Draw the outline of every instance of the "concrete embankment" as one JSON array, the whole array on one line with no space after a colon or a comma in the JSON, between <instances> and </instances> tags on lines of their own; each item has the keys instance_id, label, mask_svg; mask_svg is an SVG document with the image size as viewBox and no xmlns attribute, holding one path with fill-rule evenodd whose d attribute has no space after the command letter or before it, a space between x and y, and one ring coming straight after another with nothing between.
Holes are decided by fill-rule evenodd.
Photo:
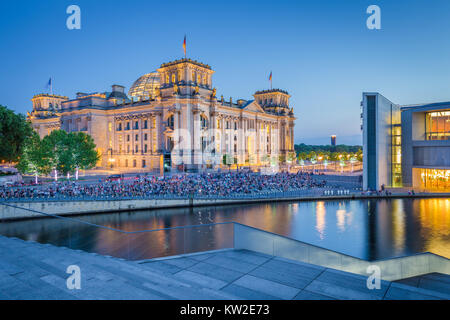
<instances>
[{"instance_id":1,"label":"concrete embankment","mask_svg":"<svg viewBox=\"0 0 450 320\"><path fill-rule=\"evenodd\" d=\"M0 220L14 220L46 217L42 213L53 215L77 215L125 211L146 210L185 207L212 206L274 202L284 202L307 201L370 199L411 198L450 198L450 193L428 193L415 195L401 194L395 194L388 196L373 196L356 194L332 196L316 196L269 198L243 199L136 199L114 200L57 200L14 202L0 202Z\"/></svg>"}]
</instances>

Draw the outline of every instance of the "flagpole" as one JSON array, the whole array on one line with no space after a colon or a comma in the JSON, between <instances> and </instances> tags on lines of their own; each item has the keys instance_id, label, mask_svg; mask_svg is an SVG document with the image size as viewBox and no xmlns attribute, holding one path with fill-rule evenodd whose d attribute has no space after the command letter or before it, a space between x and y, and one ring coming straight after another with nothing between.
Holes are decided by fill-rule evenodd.
<instances>
[{"instance_id":1,"label":"flagpole","mask_svg":"<svg viewBox=\"0 0 450 320\"><path fill-rule=\"evenodd\" d=\"M51 95L53 95L52 84L52 78L50 78L50 89Z\"/></svg>"}]
</instances>

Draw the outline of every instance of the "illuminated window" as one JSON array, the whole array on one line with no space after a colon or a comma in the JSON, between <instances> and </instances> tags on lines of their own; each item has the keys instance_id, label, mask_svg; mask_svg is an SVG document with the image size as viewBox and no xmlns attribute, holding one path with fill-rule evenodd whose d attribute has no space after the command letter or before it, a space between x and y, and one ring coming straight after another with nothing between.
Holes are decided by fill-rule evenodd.
<instances>
[{"instance_id":1,"label":"illuminated window","mask_svg":"<svg viewBox=\"0 0 450 320\"><path fill-rule=\"evenodd\" d=\"M170 75L166 74L166 81L164 82L169 83L169 76Z\"/></svg>"},{"instance_id":2,"label":"illuminated window","mask_svg":"<svg viewBox=\"0 0 450 320\"><path fill-rule=\"evenodd\" d=\"M176 78L175 74L172 74L172 83L175 83L176 82Z\"/></svg>"},{"instance_id":3,"label":"illuminated window","mask_svg":"<svg viewBox=\"0 0 450 320\"><path fill-rule=\"evenodd\" d=\"M426 189L445 190L450 190L450 170L426 169L416 169L421 171L419 171L421 179L421 187Z\"/></svg>"},{"instance_id":4,"label":"illuminated window","mask_svg":"<svg viewBox=\"0 0 450 320\"><path fill-rule=\"evenodd\" d=\"M195 71L192 71L192 81L194 81L195 83L196 78Z\"/></svg>"},{"instance_id":5,"label":"illuminated window","mask_svg":"<svg viewBox=\"0 0 450 320\"><path fill-rule=\"evenodd\" d=\"M108 131L111 132L112 130L112 124L110 121L108 124Z\"/></svg>"},{"instance_id":6,"label":"illuminated window","mask_svg":"<svg viewBox=\"0 0 450 320\"><path fill-rule=\"evenodd\" d=\"M440 112L431 112L426 114L426 133L425 140L446 140L450 139L450 111L442 111Z\"/></svg>"}]
</instances>

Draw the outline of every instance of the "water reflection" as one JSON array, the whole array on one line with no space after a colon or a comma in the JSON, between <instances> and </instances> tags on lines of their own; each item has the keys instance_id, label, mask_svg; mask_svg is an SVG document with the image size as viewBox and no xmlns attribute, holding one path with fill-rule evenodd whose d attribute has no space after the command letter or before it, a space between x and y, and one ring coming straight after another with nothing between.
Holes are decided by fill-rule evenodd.
<instances>
[{"instance_id":1,"label":"water reflection","mask_svg":"<svg viewBox=\"0 0 450 320\"><path fill-rule=\"evenodd\" d=\"M326 211L325 206L323 201L319 201L317 202L316 203L316 230L318 231L319 237L322 241L324 239L326 223Z\"/></svg>"},{"instance_id":2,"label":"water reflection","mask_svg":"<svg viewBox=\"0 0 450 320\"><path fill-rule=\"evenodd\" d=\"M189 208L105 214L78 217L83 220L110 227L129 231L148 230L187 225L205 225L215 222L235 221L303 241L365 259L372 260L428 251L436 253L450 258L450 199L394 199L386 200L323 201L290 203L274 203L218 207ZM56 219L42 219L0 223L0 233L4 235L79 249L97 253L136 259L233 246L232 225L204 226L187 230L181 229L126 235L73 222L63 221Z\"/></svg>"}]
</instances>

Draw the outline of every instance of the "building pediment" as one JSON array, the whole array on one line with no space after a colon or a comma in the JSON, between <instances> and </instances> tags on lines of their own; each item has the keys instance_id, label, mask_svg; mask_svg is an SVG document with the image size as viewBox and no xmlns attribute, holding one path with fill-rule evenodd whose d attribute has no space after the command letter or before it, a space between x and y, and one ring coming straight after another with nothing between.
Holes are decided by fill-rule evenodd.
<instances>
[{"instance_id":1,"label":"building pediment","mask_svg":"<svg viewBox=\"0 0 450 320\"><path fill-rule=\"evenodd\" d=\"M244 110L254 112L258 112L265 113L264 109L255 101L253 101L247 105L242 109Z\"/></svg>"}]
</instances>

